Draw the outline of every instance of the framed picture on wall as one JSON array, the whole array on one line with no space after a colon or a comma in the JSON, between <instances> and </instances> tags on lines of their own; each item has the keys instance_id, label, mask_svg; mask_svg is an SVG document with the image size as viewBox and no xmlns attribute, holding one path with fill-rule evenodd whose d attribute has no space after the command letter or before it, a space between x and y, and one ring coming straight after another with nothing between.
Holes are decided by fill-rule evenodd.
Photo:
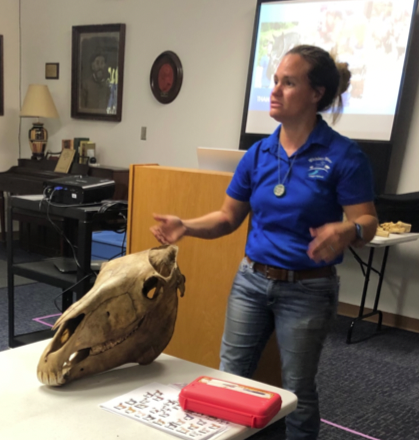
<instances>
[{"instance_id":1,"label":"framed picture on wall","mask_svg":"<svg viewBox=\"0 0 419 440\"><path fill-rule=\"evenodd\" d=\"M3 37L4 36L0 35L0 116L4 115L4 91L3 62Z\"/></svg>"},{"instance_id":2,"label":"framed picture on wall","mask_svg":"<svg viewBox=\"0 0 419 440\"><path fill-rule=\"evenodd\" d=\"M150 74L150 85L153 95L160 103L165 104L171 103L177 96L181 88L183 77L183 70L181 62L178 56L173 51L165 51L157 57L152 66Z\"/></svg>"},{"instance_id":3,"label":"framed picture on wall","mask_svg":"<svg viewBox=\"0 0 419 440\"><path fill-rule=\"evenodd\" d=\"M45 79L59 79L59 63L46 63L45 66Z\"/></svg>"},{"instance_id":4,"label":"framed picture on wall","mask_svg":"<svg viewBox=\"0 0 419 440\"><path fill-rule=\"evenodd\" d=\"M79 119L88 119L120 122L122 117L123 78L124 70L125 24L107 24L101 25L73 26L72 31L72 75L71 98L71 117Z\"/></svg>"}]
</instances>

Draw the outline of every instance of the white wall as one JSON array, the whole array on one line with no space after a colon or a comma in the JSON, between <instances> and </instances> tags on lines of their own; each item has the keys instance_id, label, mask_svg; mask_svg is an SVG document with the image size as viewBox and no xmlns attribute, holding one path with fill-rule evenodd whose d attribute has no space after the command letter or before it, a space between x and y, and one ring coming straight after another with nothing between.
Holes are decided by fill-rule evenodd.
<instances>
[{"instance_id":1,"label":"white wall","mask_svg":"<svg viewBox=\"0 0 419 440\"><path fill-rule=\"evenodd\" d=\"M4 67L4 116L0 116L0 171L4 171L16 163L19 153L18 145L19 123L19 119L18 115L19 109L19 2L15 0L0 0L0 35L3 35L3 43L4 55L3 59Z\"/></svg>"},{"instance_id":2,"label":"white wall","mask_svg":"<svg viewBox=\"0 0 419 440\"><path fill-rule=\"evenodd\" d=\"M131 163L143 163L156 162L162 165L189 167L196 167L196 145L227 148L238 148L239 136L256 0L74 0L70 2L62 0L21 0L22 44L22 90L24 94L29 83L45 83L49 86L60 114L60 121L48 120L46 124L50 134L50 150L60 150L61 139L86 136L95 141L99 150L99 162L126 167ZM97 122L70 119L71 26L76 25L114 23L127 23L125 64L123 115L121 123ZM419 38L415 38L398 123L388 187L389 192L402 192L419 191L417 164L419 160L419 132L415 122L419 116L419 99L417 94L419 51ZM419 273L418 268L419 242L394 247L390 252L387 271L380 304L382 310L419 319ZM173 50L181 59L184 70L184 81L180 94L174 102L163 106L154 99L149 86L149 75L151 66L156 57L165 50ZM344 264L338 269L341 276L341 301L353 304L359 304L363 279L358 265L348 251ZM58 81L44 79L45 62L60 62L60 77ZM30 157L30 152L24 137L32 122L24 121L22 132L22 157ZM147 126L148 141L140 141L140 126ZM376 287L376 278L373 274L370 287ZM362 249L360 253L366 260L367 251ZM383 251L377 250L378 263ZM367 307L372 305L372 298L367 301Z\"/></svg>"},{"instance_id":3,"label":"white wall","mask_svg":"<svg viewBox=\"0 0 419 440\"><path fill-rule=\"evenodd\" d=\"M131 163L157 162L161 165L196 167L196 146L201 145L228 148L238 148L238 143L255 7L255 0L157 0L149 1L127 0L22 0L22 91L26 91L27 85L34 82L48 84L60 115L60 120L44 121L50 135L49 148L59 152L62 139L87 136L96 142L100 163L126 167ZM71 66L71 33L73 25L116 23L126 23L125 67L122 123L116 123L75 120L70 118ZM153 97L149 84L150 69L157 56L165 50L172 50L180 57L184 71L183 86L174 103L162 105ZM60 77L59 81L43 79L45 62L60 62ZM140 141L140 126L147 126L147 141ZM30 157L29 147L23 142L24 157ZM25 120L24 134L32 121Z\"/></svg>"}]
</instances>

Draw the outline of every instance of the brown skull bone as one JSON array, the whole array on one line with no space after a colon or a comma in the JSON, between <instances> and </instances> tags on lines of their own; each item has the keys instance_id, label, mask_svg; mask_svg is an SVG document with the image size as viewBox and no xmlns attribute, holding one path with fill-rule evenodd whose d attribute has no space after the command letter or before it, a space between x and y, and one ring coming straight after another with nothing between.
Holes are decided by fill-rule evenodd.
<instances>
[{"instance_id":1,"label":"brown skull bone","mask_svg":"<svg viewBox=\"0 0 419 440\"><path fill-rule=\"evenodd\" d=\"M166 347L173 334L177 313L177 290L184 294L184 278L177 265L178 248L174 246L163 246L112 260L103 265L92 289L63 313L52 329L58 329L52 340L43 353L39 362L37 372L39 381L48 385L59 386L79 378L111 369L126 363L133 362L143 365L151 363Z\"/></svg>"}]
</instances>

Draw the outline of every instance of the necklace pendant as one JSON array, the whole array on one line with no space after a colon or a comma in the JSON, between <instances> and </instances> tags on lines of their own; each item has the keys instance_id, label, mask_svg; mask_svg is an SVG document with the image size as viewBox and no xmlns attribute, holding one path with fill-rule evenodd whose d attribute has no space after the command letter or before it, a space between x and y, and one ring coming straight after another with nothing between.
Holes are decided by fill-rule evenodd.
<instances>
[{"instance_id":1,"label":"necklace pendant","mask_svg":"<svg viewBox=\"0 0 419 440\"><path fill-rule=\"evenodd\" d=\"M285 192L285 186L282 184L277 184L274 188L273 193L274 191L275 196L279 198L283 196L284 196Z\"/></svg>"}]
</instances>

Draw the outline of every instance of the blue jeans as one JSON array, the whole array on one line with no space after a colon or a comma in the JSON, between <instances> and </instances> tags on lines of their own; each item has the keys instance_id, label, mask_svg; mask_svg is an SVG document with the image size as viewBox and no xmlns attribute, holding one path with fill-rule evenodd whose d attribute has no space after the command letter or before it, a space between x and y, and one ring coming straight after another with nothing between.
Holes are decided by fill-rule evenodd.
<instances>
[{"instance_id":1,"label":"blue jeans","mask_svg":"<svg viewBox=\"0 0 419 440\"><path fill-rule=\"evenodd\" d=\"M282 372L282 387L296 394L298 398L298 408L286 417L287 440L317 440L320 424L319 404L315 378L324 341L331 324L336 315L338 298L339 280L336 275L326 278L320 278L298 281L294 283L270 280L260 273L253 271L253 265L245 258L241 263L230 294L221 349L221 370L245 377L252 377L261 354L271 334L275 330L281 358Z\"/></svg>"}]
</instances>

